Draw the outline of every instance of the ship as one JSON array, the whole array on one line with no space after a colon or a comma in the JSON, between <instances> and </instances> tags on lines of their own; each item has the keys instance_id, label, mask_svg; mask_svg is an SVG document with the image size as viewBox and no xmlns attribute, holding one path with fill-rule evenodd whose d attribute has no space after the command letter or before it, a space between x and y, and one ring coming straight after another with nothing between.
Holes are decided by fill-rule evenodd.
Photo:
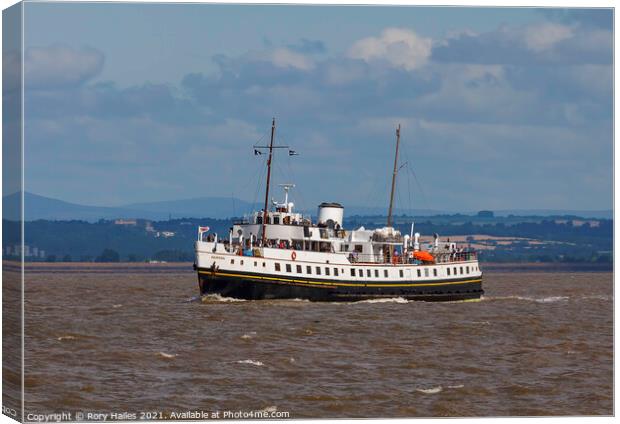
<instances>
[{"instance_id":1,"label":"ship","mask_svg":"<svg viewBox=\"0 0 620 424\"><path fill-rule=\"evenodd\" d=\"M199 227L195 250L196 258L194 264L201 296L215 295L246 300L277 299L304 299L312 301L353 301L394 298L425 301L462 301L479 299L483 295L482 276L477 252L469 247L441 239L438 234L425 238L415 231L413 222L409 234L403 234L394 226L393 215L394 194L398 171L398 158L401 130L399 125L396 130L396 145L389 206L386 225L382 228L368 229L361 227L349 231L344 228L344 207L338 202L324 202L319 205L316 219L295 211L293 202L289 201L289 193L295 184L280 184L284 191L284 201L269 201L272 163L276 149L289 147L274 145L276 125L274 118L271 128L270 145L254 146L254 154L268 153L264 207L233 223L227 234L212 233L208 227ZM289 149L290 156L297 153Z\"/></svg>"}]
</instances>

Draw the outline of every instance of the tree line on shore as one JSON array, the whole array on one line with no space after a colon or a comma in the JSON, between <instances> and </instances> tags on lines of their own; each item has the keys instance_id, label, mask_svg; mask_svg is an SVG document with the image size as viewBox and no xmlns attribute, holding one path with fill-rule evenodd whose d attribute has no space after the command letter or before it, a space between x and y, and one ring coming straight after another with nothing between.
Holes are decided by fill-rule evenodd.
<instances>
[{"instance_id":1,"label":"tree line on shore","mask_svg":"<svg viewBox=\"0 0 620 424\"><path fill-rule=\"evenodd\" d=\"M141 262L145 261L190 262L194 260L193 244L197 237L197 226L208 226L222 237L226 237L234 219L178 219L163 221L145 221L131 225L119 225L114 221L104 220L94 223L82 221L53 221L41 220L25 222L25 244L33 250L44 251L45 255L26 259L55 262ZM506 262L524 261L547 262L601 262L610 263L613 259L613 220L598 219L592 225L589 221L579 222L573 219L543 218L533 222L531 217L524 217L524 222L507 223L498 218L483 223L459 221L447 224L444 217L438 222L434 222L432 217L425 217L415 221L415 231L425 235L439 234L444 239L450 236L479 234L495 237L512 237L538 240L542 242L534 244L518 240L506 245L497 243L493 249L483 251L480 257L481 261ZM3 253L5 258L17 257L15 248L20 242L21 227L19 222L3 220ZM363 225L368 229L376 226L376 217L364 217L356 216L345 220L345 228L356 228ZM404 235L410 232L410 224L395 225ZM415 219L402 216L398 222L410 222ZM166 237L158 236L163 231L174 236Z\"/></svg>"}]
</instances>

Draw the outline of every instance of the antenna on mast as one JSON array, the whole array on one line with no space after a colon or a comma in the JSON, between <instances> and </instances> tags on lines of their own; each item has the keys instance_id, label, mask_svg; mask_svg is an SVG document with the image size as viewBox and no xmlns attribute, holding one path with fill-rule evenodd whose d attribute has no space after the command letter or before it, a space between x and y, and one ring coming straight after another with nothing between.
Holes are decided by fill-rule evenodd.
<instances>
[{"instance_id":1,"label":"antenna on mast","mask_svg":"<svg viewBox=\"0 0 620 424\"><path fill-rule=\"evenodd\" d=\"M393 203L397 172L398 174L398 157L400 138L400 123L396 130L396 148L393 171L392 180L391 190L390 201L387 220L387 226L391 227L392 223L392 219Z\"/></svg>"}]
</instances>

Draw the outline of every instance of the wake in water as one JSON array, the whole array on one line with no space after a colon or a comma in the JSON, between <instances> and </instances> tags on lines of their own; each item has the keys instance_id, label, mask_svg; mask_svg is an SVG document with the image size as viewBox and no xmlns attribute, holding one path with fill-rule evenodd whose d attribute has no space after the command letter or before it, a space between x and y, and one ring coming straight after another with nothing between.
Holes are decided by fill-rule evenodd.
<instances>
[{"instance_id":1,"label":"wake in water","mask_svg":"<svg viewBox=\"0 0 620 424\"><path fill-rule=\"evenodd\" d=\"M236 363L243 364L248 364L256 366L264 366L264 363L260 362L261 361L256 361L248 359L246 360L241 360L236 362Z\"/></svg>"},{"instance_id":2,"label":"wake in water","mask_svg":"<svg viewBox=\"0 0 620 424\"><path fill-rule=\"evenodd\" d=\"M210 295L205 295L201 297L201 301L204 303L214 303L235 302L246 302L246 300L229 297L225 297L220 295L221 294L208 294Z\"/></svg>"},{"instance_id":3,"label":"wake in water","mask_svg":"<svg viewBox=\"0 0 620 424\"><path fill-rule=\"evenodd\" d=\"M196 295L186 300L185 303L189 303L200 302L202 298L202 296L200 295Z\"/></svg>"},{"instance_id":4,"label":"wake in water","mask_svg":"<svg viewBox=\"0 0 620 424\"><path fill-rule=\"evenodd\" d=\"M613 302L613 298L612 296L598 295L585 295L587 296L582 296L581 299L588 300L599 300L608 301L612 300Z\"/></svg>"},{"instance_id":5,"label":"wake in water","mask_svg":"<svg viewBox=\"0 0 620 424\"><path fill-rule=\"evenodd\" d=\"M510 300L515 300L532 302L541 303L545 303L564 302L570 300L569 296L554 296L538 298L519 296L496 296L498 297L492 296L484 296L480 299L485 301Z\"/></svg>"},{"instance_id":6,"label":"wake in water","mask_svg":"<svg viewBox=\"0 0 620 424\"><path fill-rule=\"evenodd\" d=\"M258 334L254 331L247 333L242 335L240 338L243 339L248 340L246 339L251 339Z\"/></svg>"},{"instance_id":7,"label":"wake in water","mask_svg":"<svg viewBox=\"0 0 620 424\"><path fill-rule=\"evenodd\" d=\"M165 359L172 359L178 356L178 354L170 354L163 352L158 352L157 355Z\"/></svg>"},{"instance_id":8,"label":"wake in water","mask_svg":"<svg viewBox=\"0 0 620 424\"><path fill-rule=\"evenodd\" d=\"M426 394L434 394L439 393L444 390L443 389L441 386L437 386L439 387L435 387L426 389L422 389L420 388L415 390L417 391Z\"/></svg>"},{"instance_id":9,"label":"wake in water","mask_svg":"<svg viewBox=\"0 0 620 424\"><path fill-rule=\"evenodd\" d=\"M436 394L441 392L445 389L441 386L436 386L438 387L424 388L417 388L416 391L426 394ZM446 389L457 389L462 388L465 386L461 384L459 385L452 385L446 386Z\"/></svg>"},{"instance_id":10,"label":"wake in water","mask_svg":"<svg viewBox=\"0 0 620 424\"><path fill-rule=\"evenodd\" d=\"M394 297L392 298L383 298L371 299L363 300L352 302L344 302L347 303L359 304L366 303L396 303L405 304L410 302L408 300L401 297Z\"/></svg>"}]
</instances>

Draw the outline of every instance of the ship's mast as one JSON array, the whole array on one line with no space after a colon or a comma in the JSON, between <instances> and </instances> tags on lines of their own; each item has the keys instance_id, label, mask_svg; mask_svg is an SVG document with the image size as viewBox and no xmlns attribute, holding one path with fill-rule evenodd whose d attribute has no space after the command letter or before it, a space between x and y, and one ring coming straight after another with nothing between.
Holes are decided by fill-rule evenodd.
<instances>
[{"instance_id":1,"label":"ship's mast","mask_svg":"<svg viewBox=\"0 0 620 424\"><path fill-rule=\"evenodd\" d=\"M396 179L397 174L398 170L397 166L398 162L398 157L400 138L400 123L396 130L396 150L395 155L393 172L392 179L391 192L390 201L387 220L387 227L391 227L392 221L393 202L395 189Z\"/></svg>"},{"instance_id":2,"label":"ship's mast","mask_svg":"<svg viewBox=\"0 0 620 424\"><path fill-rule=\"evenodd\" d=\"M267 176L265 198L263 215L262 226L262 235L261 242L262 246L265 246L266 238L266 228L265 226L267 218L268 212L268 204L270 184L271 165L272 159L273 149L273 145L275 133L275 117L272 121L271 138L269 148L269 155L267 163Z\"/></svg>"}]
</instances>

